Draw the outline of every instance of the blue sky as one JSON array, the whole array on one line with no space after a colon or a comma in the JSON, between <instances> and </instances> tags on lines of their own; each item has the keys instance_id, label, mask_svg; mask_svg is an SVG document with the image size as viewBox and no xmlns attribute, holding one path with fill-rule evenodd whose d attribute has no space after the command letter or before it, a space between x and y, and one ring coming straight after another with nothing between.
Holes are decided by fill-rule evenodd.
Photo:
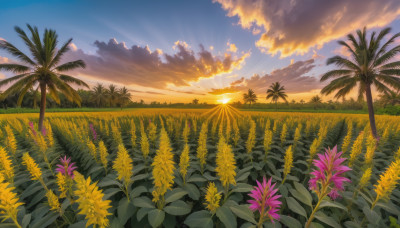
<instances>
[{"instance_id":1,"label":"blue sky","mask_svg":"<svg viewBox=\"0 0 400 228\"><path fill-rule=\"evenodd\" d=\"M256 93L262 96L269 84L258 85L256 80L250 80L257 73L265 84L278 79L286 84L291 98L301 98L307 99L321 88L317 83L319 76L328 69L325 65L326 58L340 53L335 40L365 25L376 29L390 24L398 33L400 26L397 17L400 6L395 1L385 0L380 3L389 5L392 10L378 11L373 0L363 2L364 12L352 11L355 15L336 17L342 12L355 6L355 2L338 1L328 9L309 0L309 4L293 5L294 0L278 3L267 0L258 0L252 1L257 7L248 1L238 0L218 0L214 2L210 0L192 1L177 0L169 1L154 0L144 1L116 1L92 0L78 1L74 0L64 1L59 0L43 1L14 0L16 1L3 1L0 11L0 37L27 51L13 29L15 25L25 28L26 23L38 26L40 30L51 27L58 32L61 43L72 37L76 49L68 58L81 58L91 65L88 70L73 73L93 85L99 81L105 84L113 83L126 86L132 90L134 100L189 101L195 96L202 101L214 102L224 96L239 100L241 93L254 84ZM151 53L160 50L158 56L160 61L167 63L165 54L172 56L178 52L179 48L174 42L180 41L185 53L192 53L192 58L196 58L196 66L204 62L199 56L202 51L200 45L213 56L212 63L218 65L230 56L231 63L214 71L195 75L183 75L191 73L170 63L158 71L152 71L139 76L134 75L138 64L134 64L125 72L119 72L113 75L113 69L117 72L122 67L106 60L109 56L98 54L103 50L95 41L107 43L113 38L117 42L106 45L107 51L102 54L107 55L111 49L124 42L127 50L136 44L142 52L147 45ZM96 56L105 60L110 71L103 75L104 70L96 70ZM242 84L233 88L231 83L244 77ZM13 57L0 50L0 56L12 61ZM262 38L263 33L268 37L281 37L273 41ZM175 78L172 72L177 72L177 79L185 82L174 84ZM232 93L219 93L218 90L230 88ZM156 78L166 70L170 72L162 79ZM236 51L229 50L227 43L235 45ZM113 55L123 55L123 53L112 51ZM330 17L334 19L319 23ZM320 32L331 28L331 32ZM144 77L150 78L137 83ZM12 75L2 72L5 77ZM248 27L248 21L252 21L252 25ZM300 82L309 84L299 86ZM191 67L188 62L184 67ZM132 60L143 57L139 55ZM157 82L152 85L151 80Z\"/></svg>"}]
</instances>

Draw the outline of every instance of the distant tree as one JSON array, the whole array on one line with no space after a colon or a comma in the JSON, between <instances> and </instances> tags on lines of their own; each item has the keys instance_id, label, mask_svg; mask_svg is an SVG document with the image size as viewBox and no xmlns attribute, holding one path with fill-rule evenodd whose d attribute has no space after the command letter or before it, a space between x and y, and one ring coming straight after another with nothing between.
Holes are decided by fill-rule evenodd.
<instances>
[{"instance_id":1,"label":"distant tree","mask_svg":"<svg viewBox=\"0 0 400 228\"><path fill-rule=\"evenodd\" d=\"M102 84L98 83L95 87L94 86L91 92L91 101L95 103L97 107L102 107L106 104L107 100L107 90Z\"/></svg>"},{"instance_id":2,"label":"distant tree","mask_svg":"<svg viewBox=\"0 0 400 228\"><path fill-rule=\"evenodd\" d=\"M33 60L9 42L4 40L0 40L0 49L5 50L18 59L18 61L26 65L15 63L6 63L0 64L0 70L10 71L18 75L0 81L0 87L8 84L14 82L1 96L4 98L14 94L19 93L19 97L17 102L17 106L21 105L24 96L31 88L36 87L40 90L41 97L39 121L38 127L41 131L45 115L46 105L46 98L48 94L55 102L60 103L58 91L65 95L71 101L80 105L81 99L76 91L71 86L71 84L89 87L86 83L81 80L65 74L64 72L75 69L85 67L85 63L81 60L69 62L59 65L63 55L69 51L72 39L70 39L60 47L57 48L58 40L58 36L55 30L49 29L45 29L42 40L38 31L37 27L33 27L28 24L27 27L31 34L30 39L23 29L17 26L14 29L27 47Z\"/></svg>"},{"instance_id":3,"label":"distant tree","mask_svg":"<svg viewBox=\"0 0 400 228\"><path fill-rule=\"evenodd\" d=\"M251 107L251 104L253 104L257 101L257 97L253 90L252 89L248 89L248 92L243 94L243 99L245 104L248 103Z\"/></svg>"},{"instance_id":4,"label":"distant tree","mask_svg":"<svg viewBox=\"0 0 400 228\"><path fill-rule=\"evenodd\" d=\"M311 104L313 104L315 110L322 102L322 99L317 95L316 95L312 97L310 101Z\"/></svg>"},{"instance_id":5,"label":"distant tree","mask_svg":"<svg viewBox=\"0 0 400 228\"><path fill-rule=\"evenodd\" d=\"M110 84L108 88L106 93L107 95L108 102L110 106L110 107L114 107L118 102L119 94L119 92L116 86L112 84Z\"/></svg>"},{"instance_id":6,"label":"distant tree","mask_svg":"<svg viewBox=\"0 0 400 228\"><path fill-rule=\"evenodd\" d=\"M144 100L141 99L140 102L141 105L145 104Z\"/></svg>"},{"instance_id":7,"label":"distant tree","mask_svg":"<svg viewBox=\"0 0 400 228\"><path fill-rule=\"evenodd\" d=\"M121 109L126 106L130 101L131 103L131 94L127 88L125 87L123 87L119 90L117 99L119 104L121 108Z\"/></svg>"},{"instance_id":8,"label":"distant tree","mask_svg":"<svg viewBox=\"0 0 400 228\"><path fill-rule=\"evenodd\" d=\"M380 96L380 100L384 106L388 105L388 104L393 106L397 104L400 104L400 92L389 91L389 92L381 94Z\"/></svg>"},{"instance_id":9,"label":"distant tree","mask_svg":"<svg viewBox=\"0 0 400 228\"><path fill-rule=\"evenodd\" d=\"M321 81L325 81L334 78L330 83L321 90L321 94L330 94L336 91L335 98L343 97L349 94L354 88L358 87L358 95L359 99L363 99L364 93L367 101L371 130L374 137L377 138L377 133L374 112L371 86L374 85L378 92L387 93L393 88L399 90L400 88L400 69L400 61L393 59L400 51L400 44L390 49L388 48L392 44L396 44L396 38L400 36L398 32L388 39L384 39L386 35L390 34L392 28L386 28L380 31L378 35L373 31L368 41L366 27L362 30L357 30L357 39L351 34L347 35L349 42L342 41L338 43L351 53L351 57L345 58L338 56L331 57L327 61L327 65L334 64L340 69L332 70L326 73L321 77Z\"/></svg>"},{"instance_id":10,"label":"distant tree","mask_svg":"<svg viewBox=\"0 0 400 228\"><path fill-rule=\"evenodd\" d=\"M305 104L305 102L302 98L300 101L301 104Z\"/></svg>"},{"instance_id":11,"label":"distant tree","mask_svg":"<svg viewBox=\"0 0 400 228\"><path fill-rule=\"evenodd\" d=\"M280 86L282 85L278 82L274 82L276 83L272 83L266 93L267 93L267 97L266 98L267 100L271 98L271 99L275 104L277 110L277 103L280 98L287 102L287 94L286 94L284 86Z\"/></svg>"},{"instance_id":12,"label":"distant tree","mask_svg":"<svg viewBox=\"0 0 400 228\"><path fill-rule=\"evenodd\" d=\"M196 98L191 102L196 105L199 104L199 100Z\"/></svg>"},{"instance_id":13,"label":"distant tree","mask_svg":"<svg viewBox=\"0 0 400 228\"><path fill-rule=\"evenodd\" d=\"M291 102L292 104L296 104L296 102L293 98Z\"/></svg>"}]
</instances>

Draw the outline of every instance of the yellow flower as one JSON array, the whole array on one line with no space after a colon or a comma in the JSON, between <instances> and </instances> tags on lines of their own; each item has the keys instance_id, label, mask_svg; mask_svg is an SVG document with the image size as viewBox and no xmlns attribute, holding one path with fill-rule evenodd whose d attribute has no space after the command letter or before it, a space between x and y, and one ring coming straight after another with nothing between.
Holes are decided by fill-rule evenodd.
<instances>
[{"instance_id":1,"label":"yellow flower","mask_svg":"<svg viewBox=\"0 0 400 228\"><path fill-rule=\"evenodd\" d=\"M240 138L240 132L238 127L237 122L235 119L233 122L233 141L234 147L236 147Z\"/></svg>"},{"instance_id":2,"label":"yellow flower","mask_svg":"<svg viewBox=\"0 0 400 228\"><path fill-rule=\"evenodd\" d=\"M48 200L48 203L50 207L50 209L58 212L62 212L61 211L60 205L58 197L54 194L52 190L48 190L46 193L46 196Z\"/></svg>"},{"instance_id":3,"label":"yellow flower","mask_svg":"<svg viewBox=\"0 0 400 228\"><path fill-rule=\"evenodd\" d=\"M13 132L10 126L8 125L6 125L5 129L7 137L5 141L5 145L8 150L13 154L15 154L17 149L17 145L15 137Z\"/></svg>"},{"instance_id":4,"label":"yellow flower","mask_svg":"<svg viewBox=\"0 0 400 228\"><path fill-rule=\"evenodd\" d=\"M246 142L246 149L247 153L251 153L253 148L254 148L256 135L256 125L253 119L252 121L251 119L250 123L250 127L247 141Z\"/></svg>"},{"instance_id":5,"label":"yellow flower","mask_svg":"<svg viewBox=\"0 0 400 228\"><path fill-rule=\"evenodd\" d=\"M149 143L146 133L143 131L141 134L141 150L143 155L146 160L149 153Z\"/></svg>"},{"instance_id":6,"label":"yellow flower","mask_svg":"<svg viewBox=\"0 0 400 228\"><path fill-rule=\"evenodd\" d=\"M225 133L225 137L228 143L230 141L231 137L231 126L230 121L231 120L227 119L226 129Z\"/></svg>"},{"instance_id":7,"label":"yellow flower","mask_svg":"<svg viewBox=\"0 0 400 228\"><path fill-rule=\"evenodd\" d=\"M372 172L372 168L371 167L364 171L364 172L359 182L359 189L363 189L369 182L371 177Z\"/></svg>"},{"instance_id":8,"label":"yellow flower","mask_svg":"<svg viewBox=\"0 0 400 228\"><path fill-rule=\"evenodd\" d=\"M383 174L381 174L377 184L375 186L374 184L376 195L377 193L376 201L380 200L378 199L383 199L387 200L398 183L400 179L400 160L394 160L390 165Z\"/></svg>"},{"instance_id":9,"label":"yellow flower","mask_svg":"<svg viewBox=\"0 0 400 228\"><path fill-rule=\"evenodd\" d=\"M205 121L202 125L200 133L198 140L197 155L196 155L199 160L199 161L202 173L203 172L204 166L206 163L208 150L207 149L207 124Z\"/></svg>"},{"instance_id":10,"label":"yellow flower","mask_svg":"<svg viewBox=\"0 0 400 228\"><path fill-rule=\"evenodd\" d=\"M135 148L136 144L136 127L133 120L131 120L131 138L132 148Z\"/></svg>"},{"instance_id":11,"label":"yellow flower","mask_svg":"<svg viewBox=\"0 0 400 228\"><path fill-rule=\"evenodd\" d=\"M59 192L60 190L60 198L65 198L67 193L67 188L68 186L66 176L65 176L60 172L58 172L56 176L57 180L56 180L58 187Z\"/></svg>"},{"instance_id":12,"label":"yellow flower","mask_svg":"<svg viewBox=\"0 0 400 228\"><path fill-rule=\"evenodd\" d=\"M48 148L47 144L43 135L42 134L37 134L36 136L36 140L37 146L38 146L40 151L43 155L46 160L47 158L47 153L46 153Z\"/></svg>"},{"instance_id":13,"label":"yellow flower","mask_svg":"<svg viewBox=\"0 0 400 228\"><path fill-rule=\"evenodd\" d=\"M33 158L28 154L30 153L24 153L22 157L22 164L24 164L31 175L31 179L33 180L37 180L41 179L42 173L40 169Z\"/></svg>"},{"instance_id":14,"label":"yellow flower","mask_svg":"<svg viewBox=\"0 0 400 228\"><path fill-rule=\"evenodd\" d=\"M112 124L111 127L112 135L113 139L116 143L116 144L120 145L118 144L122 144L122 139L121 134L117 126L118 125Z\"/></svg>"},{"instance_id":15,"label":"yellow flower","mask_svg":"<svg viewBox=\"0 0 400 228\"><path fill-rule=\"evenodd\" d=\"M190 129L188 125L187 120L185 122L184 128L182 134L182 138L184 143L188 143L188 138Z\"/></svg>"},{"instance_id":16,"label":"yellow flower","mask_svg":"<svg viewBox=\"0 0 400 228\"><path fill-rule=\"evenodd\" d=\"M218 149L216 157L216 162L217 166L215 170L217 173L221 182L226 189L228 189L230 184L235 185L236 185L235 177L236 175L236 162L231 147L227 144L226 144L224 139L222 136L220 139L217 147Z\"/></svg>"},{"instance_id":17,"label":"yellow flower","mask_svg":"<svg viewBox=\"0 0 400 228\"><path fill-rule=\"evenodd\" d=\"M365 163L367 166L371 166L373 162L374 155L376 147L376 141L372 134L370 134L367 140L367 150L365 154Z\"/></svg>"},{"instance_id":18,"label":"yellow flower","mask_svg":"<svg viewBox=\"0 0 400 228\"><path fill-rule=\"evenodd\" d=\"M129 183L131 177L133 173L133 167L132 162L133 162L124 146L121 143L118 147L118 150L117 157L115 160L113 164L113 169L117 171L119 180L124 180L125 183Z\"/></svg>"},{"instance_id":19,"label":"yellow flower","mask_svg":"<svg viewBox=\"0 0 400 228\"><path fill-rule=\"evenodd\" d=\"M221 198L221 195L218 191L214 183L212 182L211 181L208 185L206 194L205 198L206 202L205 205L208 210L212 213L214 214L219 207L220 207L219 203Z\"/></svg>"},{"instance_id":20,"label":"yellow flower","mask_svg":"<svg viewBox=\"0 0 400 228\"><path fill-rule=\"evenodd\" d=\"M99 143L98 149L99 151L100 159L102 163L104 168L106 169L108 164L108 162L107 158L108 154L107 149L103 141L101 140Z\"/></svg>"},{"instance_id":21,"label":"yellow flower","mask_svg":"<svg viewBox=\"0 0 400 228\"><path fill-rule=\"evenodd\" d=\"M75 172L75 177L74 179L76 183L76 189L73 194L79 198L75 201L78 203L79 214L85 215L85 219L87 220L86 228L92 224L101 227L109 227L109 221L106 217L111 214L107 211L110 207L111 200L103 200L104 195L95 183L91 184L91 180L89 176L86 180L80 173Z\"/></svg>"},{"instance_id":22,"label":"yellow flower","mask_svg":"<svg viewBox=\"0 0 400 228\"><path fill-rule=\"evenodd\" d=\"M165 130L166 129L161 129L160 135L160 139L159 148L157 151L152 164L153 168L152 174L154 179L153 182L154 186L153 197L153 202L159 202L161 197L163 197L167 190L171 188L173 184L175 165L173 158L174 156L172 152L172 149L170 145L170 140Z\"/></svg>"},{"instance_id":23,"label":"yellow flower","mask_svg":"<svg viewBox=\"0 0 400 228\"><path fill-rule=\"evenodd\" d=\"M50 147L54 145L54 141L52 129L50 123L47 121L45 122L46 136Z\"/></svg>"},{"instance_id":24,"label":"yellow flower","mask_svg":"<svg viewBox=\"0 0 400 228\"><path fill-rule=\"evenodd\" d=\"M293 166L293 151L292 146L289 146L286 151L284 159L284 177L285 179L287 175L290 174L291 169Z\"/></svg>"},{"instance_id":25,"label":"yellow flower","mask_svg":"<svg viewBox=\"0 0 400 228\"><path fill-rule=\"evenodd\" d=\"M361 132L354 142L351 150L349 162L349 166L351 167L356 160L358 156L362 153L363 144L364 136L363 132Z\"/></svg>"},{"instance_id":26,"label":"yellow flower","mask_svg":"<svg viewBox=\"0 0 400 228\"><path fill-rule=\"evenodd\" d=\"M189 148L188 144L185 144L184 148L180 156L180 162L179 164L180 168L180 172L185 183L185 179L187 172L187 171L190 161L189 152L190 148Z\"/></svg>"},{"instance_id":27,"label":"yellow flower","mask_svg":"<svg viewBox=\"0 0 400 228\"><path fill-rule=\"evenodd\" d=\"M343 141L342 148L342 152L345 153L346 153L351 142L352 137L353 125L351 121L349 121L347 130L347 134L344 139Z\"/></svg>"},{"instance_id":28,"label":"yellow flower","mask_svg":"<svg viewBox=\"0 0 400 228\"><path fill-rule=\"evenodd\" d=\"M148 138L152 144L153 145L155 145L155 143L157 136L157 126L152 122L150 122L148 126Z\"/></svg>"},{"instance_id":29,"label":"yellow flower","mask_svg":"<svg viewBox=\"0 0 400 228\"><path fill-rule=\"evenodd\" d=\"M286 140L287 132L288 131L286 123L285 123L282 128L281 134L280 135L281 145L283 146Z\"/></svg>"},{"instance_id":30,"label":"yellow flower","mask_svg":"<svg viewBox=\"0 0 400 228\"><path fill-rule=\"evenodd\" d=\"M297 143L301 138L302 125L300 122L299 124L295 131L294 138L294 145L297 145Z\"/></svg>"},{"instance_id":31,"label":"yellow flower","mask_svg":"<svg viewBox=\"0 0 400 228\"><path fill-rule=\"evenodd\" d=\"M317 138L315 138L312 143L310 147L310 152L309 150L310 158L310 163L311 163L314 157L318 151L319 147L319 142Z\"/></svg>"},{"instance_id":32,"label":"yellow flower","mask_svg":"<svg viewBox=\"0 0 400 228\"><path fill-rule=\"evenodd\" d=\"M14 175L14 169L11 160L6 151L3 147L0 147L0 173L1 171L8 182L13 183Z\"/></svg>"},{"instance_id":33,"label":"yellow flower","mask_svg":"<svg viewBox=\"0 0 400 228\"><path fill-rule=\"evenodd\" d=\"M3 221L10 218L18 226L16 227L21 227L18 223L17 219L18 209L19 206L23 205L23 203L17 201L19 200L16 193L12 192L15 188L13 187L9 187L9 183L5 182L4 183L1 177L0 179L0 217L4 218L3 219L2 221Z\"/></svg>"},{"instance_id":34,"label":"yellow flower","mask_svg":"<svg viewBox=\"0 0 400 228\"><path fill-rule=\"evenodd\" d=\"M306 123L305 131L304 132L306 137L308 137L310 134L312 126L312 124L310 120L307 120Z\"/></svg>"},{"instance_id":35,"label":"yellow flower","mask_svg":"<svg viewBox=\"0 0 400 228\"><path fill-rule=\"evenodd\" d=\"M268 128L266 128L265 131L264 140L264 144L265 158L266 158L271 148L273 132Z\"/></svg>"},{"instance_id":36,"label":"yellow flower","mask_svg":"<svg viewBox=\"0 0 400 228\"><path fill-rule=\"evenodd\" d=\"M97 152L95 144L90 140L88 138L87 145L87 146L89 150L89 152L96 161L97 163Z\"/></svg>"}]
</instances>

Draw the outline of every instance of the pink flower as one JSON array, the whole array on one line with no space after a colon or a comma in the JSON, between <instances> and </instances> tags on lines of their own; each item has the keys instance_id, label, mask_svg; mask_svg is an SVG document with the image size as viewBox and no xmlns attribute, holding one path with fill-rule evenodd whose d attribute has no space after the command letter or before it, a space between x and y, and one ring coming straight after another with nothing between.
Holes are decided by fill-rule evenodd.
<instances>
[{"instance_id":1,"label":"pink flower","mask_svg":"<svg viewBox=\"0 0 400 228\"><path fill-rule=\"evenodd\" d=\"M89 124L89 125L91 132L92 130L93 139L96 140L97 138L97 134L92 123Z\"/></svg>"},{"instance_id":2,"label":"pink flower","mask_svg":"<svg viewBox=\"0 0 400 228\"><path fill-rule=\"evenodd\" d=\"M60 158L60 160L62 164L57 164L57 166L56 171L57 171L63 174L63 175L71 177L72 180L74 177L73 171L76 169L77 169L74 162L73 163L69 163L71 162L71 158L66 159L68 158L65 155L64 158Z\"/></svg>"},{"instance_id":3,"label":"pink flower","mask_svg":"<svg viewBox=\"0 0 400 228\"><path fill-rule=\"evenodd\" d=\"M246 201L251 204L249 208L253 211L259 211L260 215L260 221L263 223L268 217L272 221L281 219L278 213L281 203L278 199L282 196L280 195L275 195L279 189L274 189L276 184L271 185L271 178L267 181L264 176L262 185L258 180L256 185L249 195L254 199Z\"/></svg>"},{"instance_id":4,"label":"pink flower","mask_svg":"<svg viewBox=\"0 0 400 228\"><path fill-rule=\"evenodd\" d=\"M46 136L47 133L45 127L43 126L41 131L43 136Z\"/></svg>"},{"instance_id":5,"label":"pink flower","mask_svg":"<svg viewBox=\"0 0 400 228\"><path fill-rule=\"evenodd\" d=\"M337 145L332 150L328 148L324 154L318 154L319 159L314 160L313 163L318 169L314 169L310 174L314 176L309 181L309 188L319 194L325 195L326 194L332 198L330 199L335 199L339 197L339 192L344 190L344 182L351 182L349 179L343 176L344 173L351 170L350 168L342 164L347 158L341 158L342 152L337 153ZM325 189L326 192L320 192L321 189Z\"/></svg>"},{"instance_id":6,"label":"pink flower","mask_svg":"<svg viewBox=\"0 0 400 228\"><path fill-rule=\"evenodd\" d=\"M35 131L33 122L29 122L29 123L30 128L32 132L36 137L36 131Z\"/></svg>"}]
</instances>

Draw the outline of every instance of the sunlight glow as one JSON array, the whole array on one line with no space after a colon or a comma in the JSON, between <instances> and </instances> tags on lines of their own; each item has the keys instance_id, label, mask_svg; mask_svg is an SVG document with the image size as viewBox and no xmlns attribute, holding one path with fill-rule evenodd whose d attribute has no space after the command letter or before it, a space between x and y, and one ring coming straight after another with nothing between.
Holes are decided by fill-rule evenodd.
<instances>
[{"instance_id":1,"label":"sunlight glow","mask_svg":"<svg viewBox=\"0 0 400 228\"><path fill-rule=\"evenodd\" d=\"M220 100L218 100L219 103L224 104L226 104L232 99L228 98L224 98Z\"/></svg>"}]
</instances>

